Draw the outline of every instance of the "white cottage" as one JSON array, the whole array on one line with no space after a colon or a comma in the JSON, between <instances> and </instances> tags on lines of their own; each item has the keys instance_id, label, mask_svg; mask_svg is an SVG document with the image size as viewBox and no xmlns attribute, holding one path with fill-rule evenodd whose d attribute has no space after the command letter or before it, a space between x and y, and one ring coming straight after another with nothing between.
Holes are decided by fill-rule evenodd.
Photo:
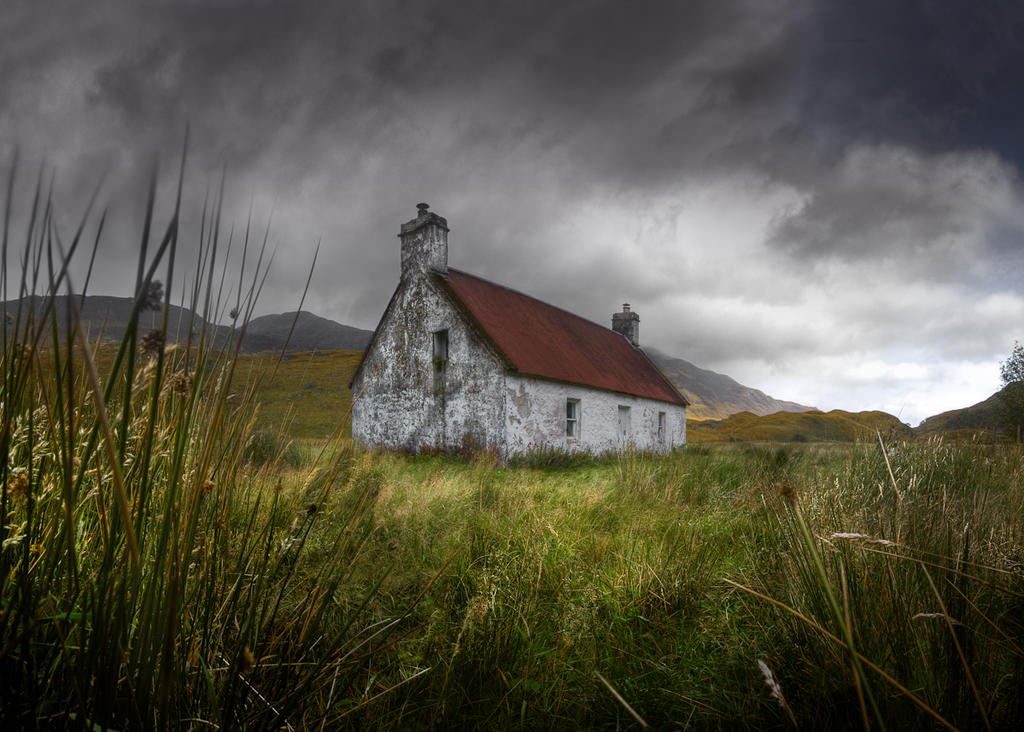
<instances>
[{"instance_id":1,"label":"white cottage","mask_svg":"<svg viewBox=\"0 0 1024 732\"><path fill-rule=\"evenodd\" d=\"M448 222L419 203L419 216L401 226L401 279L353 376L352 434L359 444L414 451L490 448L507 457L539 448L600 453L631 447L663 452L685 444L687 401L639 348L639 317L626 306L612 317L611 330L524 294L447 266Z\"/></svg>"}]
</instances>

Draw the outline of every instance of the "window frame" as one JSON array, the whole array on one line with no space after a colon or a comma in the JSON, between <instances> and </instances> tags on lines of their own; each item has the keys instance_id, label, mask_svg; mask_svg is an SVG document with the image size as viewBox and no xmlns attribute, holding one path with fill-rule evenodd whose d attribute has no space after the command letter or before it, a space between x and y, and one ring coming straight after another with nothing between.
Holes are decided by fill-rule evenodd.
<instances>
[{"instance_id":1,"label":"window frame","mask_svg":"<svg viewBox=\"0 0 1024 732\"><path fill-rule=\"evenodd\" d=\"M449 354L449 331L446 327L432 332L432 360L433 388L435 394L442 394L445 389L445 376Z\"/></svg>"},{"instance_id":2,"label":"window frame","mask_svg":"<svg viewBox=\"0 0 1024 732\"><path fill-rule=\"evenodd\" d=\"M566 439L571 440L576 440L580 439L581 429L581 401L577 398L567 398L565 419L566 427Z\"/></svg>"},{"instance_id":3,"label":"window frame","mask_svg":"<svg viewBox=\"0 0 1024 732\"><path fill-rule=\"evenodd\" d=\"M432 332L432 355L434 362L447 363L449 351L449 331L446 327ZM439 354L439 350L444 352Z\"/></svg>"}]
</instances>

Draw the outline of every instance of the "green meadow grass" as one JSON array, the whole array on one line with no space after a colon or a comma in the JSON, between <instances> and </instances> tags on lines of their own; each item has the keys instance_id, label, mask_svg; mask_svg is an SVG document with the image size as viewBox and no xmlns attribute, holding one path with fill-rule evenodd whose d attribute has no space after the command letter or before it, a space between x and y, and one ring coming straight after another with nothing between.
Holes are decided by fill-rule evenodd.
<instances>
[{"instance_id":1,"label":"green meadow grass","mask_svg":"<svg viewBox=\"0 0 1024 732\"><path fill-rule=\"evenodd\" d=\"M354 579L367 588L386 575L367 611L391 618L428 584L391 653L392 670L375 675L366 696L394 688L363 708L359 725L378 728L482 725L500 728L584 728L640 725L600 680L604 678L646 724L763 728L797 723L802 727L861 726L864 715L872 727L1007 727L1020 718L1024 655L1021 452L1015 449L925 444L896 446L888 467L880 448L865 445L813 446L797 451L745 448L694 449L666 457L627 455L565 469L507 468L486 460L363 454L353 458L347 491L374 496ZM767 664L787 704L772 697L757 661ZM851 639L860 663L846 650Z\"/></svg>"},{"instance_id":2,"label":"green meadow grass","mask_svg":"<svg viewBox=\"0 0 1024 732\"><path fill-rule=\"evenodd\" d=\"M282 358L277 354L239 355L238 384L260 383L255 398L259 406L255 416L258 429L273 429L285 424L288 437L329 439L338 435L340 430L345 436L350 436L351 393L349 384L363 352L342 350L289 353ZM264 378L271 372L274 378Z\"/></svg>"}]
</instances>

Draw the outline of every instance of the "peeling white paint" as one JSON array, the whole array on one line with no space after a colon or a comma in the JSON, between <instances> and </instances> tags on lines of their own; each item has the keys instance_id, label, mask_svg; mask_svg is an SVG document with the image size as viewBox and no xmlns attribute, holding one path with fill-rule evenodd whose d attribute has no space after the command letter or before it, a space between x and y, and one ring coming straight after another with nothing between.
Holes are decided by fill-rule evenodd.
<instances>
[{"instance_id":1,"label":"peeling white paint","mask_svg":"<svg viewBox=\"0 0 1024 732\"><path fill-rule=\"evenodd\" d=\"M415 276L403 283L378 330L353 389L352 429L354 438L363 444L410 450L434 449L453 450L469 447L501 449L504 441L504 369L470 330L463 319L426 276ZM440 330L448 330L448 359L440 379L442 387L435 390L433 347L433 333Z\"/></svg>"},{"instance_id":2,"label":"peeling white paint","mask_svg":"<svg viewBox=\"0 0 1024 732\"><path fill-rule=\"evenodd\" d=\"M667 451L685 444L686 430L685 408L678 405L581 386L541 380L508 373L505 377L508 400L508 411L506 419L506 453L510 455L543 448L552 448L569 451L582 451L597 454L619 450L626 445L658 452ZM578 437L566 436L566 401L578 399ZM629 407L630 429L624 440L619 437L619 407ZM664 413L666 422L663 439L659 439L658 413Z\"/></svg>"}]
</instances>

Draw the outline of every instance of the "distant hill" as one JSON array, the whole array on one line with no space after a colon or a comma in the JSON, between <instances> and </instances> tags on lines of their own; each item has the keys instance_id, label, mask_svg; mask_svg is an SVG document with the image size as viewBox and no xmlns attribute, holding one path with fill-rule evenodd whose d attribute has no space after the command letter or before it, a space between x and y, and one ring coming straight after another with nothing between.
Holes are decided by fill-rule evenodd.
<instances>
[{"instance_id":1,"label":"distant hill","mask_svg":"<svg viewBox=\"0 0 1024 732\"><path fill-rule=\"evenodd\" d=\"M90 340L120 341L125 333L130 315L132 298L104 296L75 297L80 309L82 322L87 324ZM45 301L42 296L31 296L25 298L0 303L0 311L4 316L5 326L9 327L11 319L15 317L20 305L23 318L30 309L39 317L42 313ZM189 310L171 305L169 312L169 330L173 338L175 333L183 340L190 324L197 332L204 321ZM138 330L141 334L160 324L161 314L151 311L140 313ZM59 296L53 299L58 321L62 328L68 319L68 296ZM43 333L44 338L50 336L47 328Z\"/></svg>"},{"instance_id":2,"label":"distant hill","mask_svg":"<svg viewBox=\"0 0 1024 732\"><path fill-rule=\"evenodd\" d=\"M295 327L288 344L288 352L319 350L364 350L373 332L337 323L303 311L295 321L295 312L255 317L249 321L241 349L242 353L256 353L278 351L282 348L294 321ZM131 312L132 298L88 296L80 301L82 321L88 325L90 338L106 341L119 341L123 337ZM189 327L195 333L201 331L204 320L187 309L172 305L169 311L168 324L169 340L186 340ZM152 310L140 314L138 329L140 334L160 324L160 315ZM55 297L58 323L65 324L67 315L67 296ZM220 345L227 342L232 330L230 326L220 325L215 330L216 343ZM44 299L37 296L24 299L21 303L26 309L30 304L40 313ZM2 313L14 315L20 301L10 301L0 304ZM50 335L47 329L43 337Z\"/></svg>"},{"instance_id":3,"label":"distant hill","mask_svg":"<svg viewBox=\"0 0 1024 732\"><path fill-rule=\"evenodd\" d=\"M969 436L979 432L998 433L1000 426L1000 412L1001 404L998 392L983 401L969 407L947 411L927 418L913 431L920 436L929 436L941 434L960 436Z\"/></svg>"},{"instance_id":4,"label":"distant hill","mask_svg":"<svg viewBox=\"0 0 1024 732\"><path fill-rule=\"evenodd\" d=\"M692 442L740 441L800 442L851 442L876 439L876 431L880 431L885 439L908 439L914 436L910 427L888 413L877 411L853 413L840 410L833 410L827 413L816 410L801 412L781 412L763 417L745 411L721 420L693 422L687 421L687 441Z\"/></svg>"},{"instance_id":5,"label":"distant hill","mask_svg":"<svg viewBox=\"0 0 1024 732\"><path fill-rule=\"evenodd\" d=\"M807 411L812 408L794 402L777 400L761 391L743 385L728 376L701 368L685 360L667 355L654 349L644 349L652 360L691 403L687 413L691 419L722 419L741 410L764 416L782 411L793 412ZM352 327L303 311L296 321L295 312L260 316L252 319L247 326L241 349L242 353L254 354L280 351L291 329L287 352L328 351L363 351L372 337L372 331ZM110 341L122 339L131 311L132 298L88 296L81 303L82 320L89 326L90 337ZM202 328L203 320L187 309L171 306L169 317L169 340L185 340L190 327L195 334ZM140 334L160 324L158 313L148 311L141 314L139 325ZM232 332L231 326L221 325L216 328L215 344L226 344ZM58 320L63 324L67 311L67 297L57 297L56 302ZM0 304L5 311L14 313L18 300ZM42 298L36 297L33 302L37 309L41 307Z\"/></svg>"},{"instance_id":6,"label":"distant hill","mask_svg":"<svg viewBox=\"0 0 1024 732\"><path fill-rule=\"evenodd\" d=\"M723 419L734 414L745 411L758 415L767 415L779 412L804 412L814 409L794 402L778 400L761 391L741 384L728 376L701 368L685 360L669 356L654 349L644 349L651 359L692 404L687 411L689 420Z\"/></svg>"},{"instance_id":7,"label":"distant hill","mask_svg":"<svg viewBox=\"0 0 1024 732\"><path fill-rule=\"evenodd\" d=\"M303 311L295 321L295 312L256 317L249 322L242 349L249 353L280 350L294 322L295 326L288 344L288 350L297 352L317 350L365 350L372 335L372 331L352 327Z\"/></svg>"}]
</instances>

